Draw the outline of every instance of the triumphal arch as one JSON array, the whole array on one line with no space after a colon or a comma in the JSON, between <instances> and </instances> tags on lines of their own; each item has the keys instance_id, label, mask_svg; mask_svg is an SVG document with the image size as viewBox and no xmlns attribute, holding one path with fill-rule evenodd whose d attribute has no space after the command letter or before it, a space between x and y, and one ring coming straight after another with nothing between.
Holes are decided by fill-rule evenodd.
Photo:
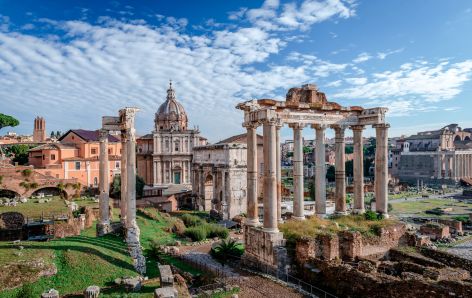
<instances>
[{"instance_id":1,"label":"triumphal arch","mask_svg":"<svg viewBox=\"0 0 472 298\"><path fill-rule=\"evenodd\" d=\"M387 218L388 190L388 125L385 121L386 108L381 107L365 109L359 106L343 107L336 103L328 101L325 94L319 91L315 84L307 84L300 87L292 88L287 92L285 101L270 99L261 99L248 101L238 104L236 108L245 112L243 125L247 130L247 218L245 232L246 258L274 266L279 265L277 249L284 246L283 234L278 230L278 224L281 220L281 169L280 146L280 129L284 124L293 129L294 139L293 173L294 193L293 219L304 220L303 142L302 137L302 128L307 127L313 128L316 134L315 155L315 211L317 216L322 217L326 216L325 149L325 129L332 128L335 132L335 172L336 176L335 209L336 214L347 214L346 201L345 157L345 129L352 129L354 139L354 206L352 213L364 213L363 141L362 133L365 127L372 124L376 131L375 176L375 188L376 210ZM261 125L263 129L263 141L264 170L263 224L259 222L257 195L257 139L256 130Z\"/></svg>"}]
</instances>

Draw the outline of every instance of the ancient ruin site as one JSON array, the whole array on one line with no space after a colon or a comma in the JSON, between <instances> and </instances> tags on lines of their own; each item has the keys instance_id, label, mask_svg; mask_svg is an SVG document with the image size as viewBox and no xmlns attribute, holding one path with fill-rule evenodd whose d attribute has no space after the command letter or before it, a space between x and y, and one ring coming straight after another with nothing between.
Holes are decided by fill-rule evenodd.
<instances>
[{"instance_id":1,"label":"ancient ruin site","mask_svg":"<svg viewBox=\"0 0 472 298\"><path fill-rule=\"evenodd\" d=\"M472 31L472 8L469 2L320 0L192 1L13 1L0 1L0 298L158 298L387 297L445 297L472 298L472 129L469 115L472 71L471 40L463 34Z\"/></svg>"}]
</instances>

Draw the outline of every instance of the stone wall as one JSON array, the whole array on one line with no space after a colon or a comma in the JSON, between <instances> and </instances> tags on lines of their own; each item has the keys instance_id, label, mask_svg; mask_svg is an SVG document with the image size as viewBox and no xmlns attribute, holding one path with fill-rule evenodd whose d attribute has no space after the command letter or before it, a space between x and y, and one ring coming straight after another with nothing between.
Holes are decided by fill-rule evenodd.
<instances>
[{"instance_id":1,"label":"stone wall","mask_svg":"<svg viewBox=\"0 0 472 298\"><path fill-rule=\"evenodd\" d=\"M438 223L442 224L447 226L455 232L457 233L461 233L463 232L462 227L462 222L457 220L439 219L438 218Z\"/></svg>"},{"instance_id":2,"label":"stone wall","mask_svg":"<svg viewBox=\"0 0 472 298\"><path fill-rule=\"evenodd\" d=\"M426 256L440 262L445 264L448 266L452 267L456 267L464 269L472 273L472 260L462 258L452 254L443 251L431 249L426 247L421 249L421 253Z\"/></svg>"},{"instance_id":3,"label":"stone wall","mask_svg":"<svg viewBox=\"0 0 472 298\"><path fill-rule=\"evenodd\" d=\"M63 238L73 236L79 236L84 226L83 222L84 218L82 217L78 217L80 218L74 218L70 219L66 222L55 222L54 225L54 238Z\"/></svg>"},{"instance_id":4,"label":"stone wall","mask_svg":"<svg viewBox=\"0 0 472 298\"><path fill-rule=\"evenodd\" d=\"M246 262L253 262L260 263L274 267L278 267L281 257L279 251L280 248L285 246L285 240L281 232L273 233L266 232L262 229L249 226L244 226L245 231L244 234L246 247L245 248L245 253L243 257Z\"/></svg>"},{"instance_id":5,"label":"stone wall","mask_svg":"<svg viewBox=\"0 0 472 298\"><path fill-rule=\"evenodd\" d=\"M295 250L297 263L302 264L310 258L317 258L326 260L330 260L338 258L345 259L354 259L357 257L362 257L387 253L390 249L406 243L408 240L408 236L406 233L406 226L401 223L379 229L380 235L376 237L367 237L358 232L347 231L343 231L335 235L318 235L314 238L306 239L301 239L297 241Z\"/></svg>"},{"instance_id":6,"label":"stone wall","mask_svg":"<svg viewBox=\"0 0 472 298\"><path fill-rule=\"evenodd\" d=\"M450 237L449 226L444 225L442 224L438 224L431 223L420 226L420 233L430 236L432 240L437 239L449 238Z\"/></svg>"}]
</instances>

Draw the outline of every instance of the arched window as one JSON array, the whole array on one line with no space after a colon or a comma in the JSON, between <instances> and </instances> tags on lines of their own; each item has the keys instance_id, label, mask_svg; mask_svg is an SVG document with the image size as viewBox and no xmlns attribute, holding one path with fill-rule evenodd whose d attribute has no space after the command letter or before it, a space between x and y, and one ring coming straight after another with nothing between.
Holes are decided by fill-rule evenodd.
<instances>
[{"instance_id":1,"label":"arched window","mask_svg":"<svg viewBox=\"0 0 472 298\"><path fill-rule=\"evenodd\" d=\"M179 140L175 140L174 143L174 150L175 152L179 152L180 148L180 142Z\"/></svg>"}]
</instances>

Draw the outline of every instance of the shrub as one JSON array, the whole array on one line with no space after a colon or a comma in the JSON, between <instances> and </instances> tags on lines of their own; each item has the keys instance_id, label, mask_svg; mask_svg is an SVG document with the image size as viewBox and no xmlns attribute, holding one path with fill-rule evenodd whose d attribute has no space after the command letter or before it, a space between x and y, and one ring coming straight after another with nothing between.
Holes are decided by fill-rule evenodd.
<instances>
[{"instance_id":1,"label":"shrub","mask_svg":"<svg viewBox=\"0 0 472 298\"><path fill-rule=\"evenodd\" d=\"M211 249L211 252L210 252L212 256L223 264L226 263L227 259L230 258L238 258L242 256L244 252L244 248L242 244L238 243L234 240L230 239L226 240L222 240L220 244L217 246Z\"/></svg>"},{"instance_id":2,"label":"shrub","mask_svg":"<svg viewBox=\"0 0 472 298\"><path fill-rule=\"evenodd\" d=\"M369 210L364 213L364 217L366 220L370 220L373 221L378 219L377 214L376 212Z\"/></svg>"},{"instance_id":3,"label":"shrub","mask_svg":"<svg viewBox=\"0 0 472 298\"><path fill-rule=\"evenodd\" d=\"M185 235L190 238L194 241L201 241L207 238L207 234L206 227L204 226L199 226L195 227L191 227L186 229L185 231Z\"/></svg>"},{"instance_id":4,"label":"shrub","mask_svg":"<svg viewBox=\"0 0 472 298\"><path fill-rule=\"evenodd\" d=\"M37 297L34 292L34 287L31 285L33 284L23 284L23 285L17 293L16 296L16 298L33 298Z\"/></svg>"},{"instance_id":5,"label":"shrub","mask_svg":"<svg viewBox=\"0 0 472 298\"><path fill-rule=\"evenodd\" d=\"M185 214L181 216L181 218L184 223L186 227L193 227L204 224L206 222L199 217L191 214Z\"/></svg>"},{"instance_id":6,"label":"shrub","mask_svg":"<svg viewBox=\"0 0 472 298\"><path fill-rule=\"evenodd\" d=\"M207 237L210 238L218 237L222 239L226 239L229 235L229 231L227 228L220 225L214 224L208 224L207 226L206 224Z\"/></svg>"},{"instance_id":7,"label":"shrub","mask_svg":"<svg viewBox=\"0 0 472 298\"><path fill-rule=\"evenodd\" d=\"M460 221L464 223L468 223L469 219L469 216L465 215L463 216L456 216L452 218L455 220Z\"/></svg>"},{"instance_id":8,"label":"shrub","mask_svg":"<svg viewBox=\"0 0 472 298\"><path fill-rule=\"evenodd\" d=\"M30 169L25 169L22 171L22 175L26 177L28 177L32 174L32 170Z\"/></svg>"},{"instance_id":9,"label":"shrub","mask_svg":"<svg viewBox=\"0 0 472 298\"><path fill-rule=\"evenodd\" d=\"M172 232L180 236L182 236L185 234L186 228L186 227L183 221L179 219L175 219L173 222L171 230L172 230Z\"/></svg>"}]
</instances>

